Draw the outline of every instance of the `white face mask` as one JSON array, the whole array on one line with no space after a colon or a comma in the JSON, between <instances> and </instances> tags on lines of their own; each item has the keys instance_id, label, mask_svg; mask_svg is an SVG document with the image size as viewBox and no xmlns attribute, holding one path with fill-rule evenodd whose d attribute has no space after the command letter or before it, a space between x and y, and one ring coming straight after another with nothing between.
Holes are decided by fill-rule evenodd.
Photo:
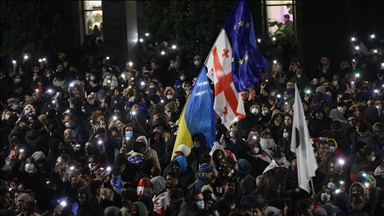
<instances>
[{"instance_id":1,"label":"white face mask","mask_svg":"<svg viewBox=\"0 0 384 216\"><path fill-rule=\"evenodd\" d=\"M331 195L330 195L326 193L322 193L321 196L321 200L325 203L326 203L330 201Z\"/></svg>"},{"instance_id":2,"label":"white face mask","mask_svg":"<svg viewBox=\"0 0 384 216\"><path fill-rule=\"evenodd\" d=\"M335 183L331 182L330 181L327 185L329 189L334 190L336 186Z\"/></svg>"},{"instance_id":3,"label":"white face mask","mask_svg":"<svg viewBox=\"0 0 384 216\"><path fill-rule=\"evenodd\" d=\"M257 115L259 112L260 111L256 108L252 108L251 111L251 112L253 115Z\"/></svg>"},{"instance_id":4,"label":"white face mask","mask_svg":"<svg viewBox=\"0 0 384 216\"><path fill-rule=\"evenodd\" d=\"M257 154L259 153L259 148L258 147L254 147L251 149L252 153Z\"/></svg>"},{"instance_id":5,"label":"white face mask","mask_svg":"<svg viewBox=\"0 0 384 216\"><path fill-rule=\"evenodd\" d=\"M195 66L199 66L200 65L200 61L194 61Z\"/></svg>"},{"instance_id":6,"label":"white face mask","mask_svg":"<svg viewBox=\"0 0 384 216\"><path fill-rule=\"evenodd\" d=\"M287 97L285 96L282 98L285 100L287 100Z\"/></svg>"},{"instance_id":7,"label":"white face mask","mask_svg":"<svg viewBox=\"0 0 384 216\"><path fill-rule=\"evenodd\" d=\"M90 76L90 80L92 81L95 80L95 76Z\"/></svg>"},{"instance_id":8,"label":"white face mask","mask_svg":"<svg viewBox=\"0 0 384 216\"><path fill-rule=\"evenodd\" d=\"M281 157L279 161L280 165L281 166L282 166L286 164L288 162L286 158L284 157L282 157L282 159Z\"/></svg>"},{"instance_id":9,"label":"white face mask","mask_svg":"<svg viewBox=\"0 0 384 216\"><path fill-rule=\"evenodd\" d=\"M111 79L111 76L109 75L105 77L108 79Z\"/></svg>"},{"instance_id":10,"label":"white face mask","mask_svg":"<svg viewBox=\"0 0 384 216\"><path fill-rule=\"evenodd\" d=\"M337 107L338 111L340 111L342 114L344 111L343 107L338 107L338 109Z\"/></svg>"},{"instance_id":11,"label":"white face mask","mask_svg":"<svg viewBox=\"0 0 384 216\"><path fill-rule=\"evenodd\" d=\"M37 76L33 76L33 80L34 82L37 78Z\"/></svg>"},{"instance_id":12,"label":"white face mask","mask_svg":"<svg viewBox=\"0 0 384 216\"><path fill-rule=\"evenodd\" d=\"M329 148L329 152L332 153L335 151L335 146L330 146Z\"/></svg>"},{"instance_id":13,"label":"white face mask","mask_svg":"<svg viewBox=\"0 0 384 216\"><path fill-rule=\"evenodd\" d=\"M230 134L230 137L234 138L235 136L235 135L234 131L230 131L229 136Z\"/></svg>"},{"instance_id":14,"label":"white face mask","mask_svg":"<svg viewBox=\"0 0 384 216\"><path fill-rule=\"evenodd\" d=\"M166 96L168 100L171 100L172 99L172 95L168 95Z\"/></svg>"},{"instance_id":15,"label":"white face mask","mask_svg":"<svg viewBox=\"0 0 384 216\"><path fill-rule=\"evenodd\" d=\"M288 138L289 134L286 132L283 133L283 138Z\"/></svg>"},{"instance_id":16,"label":"white face mask","mask_svg":"<svg viewBox=\"0 0 384 216\"><path fill-rule=\"evenodd\" d=\"M71 126L69 122L66 122L65 124L66 128L70 128Z\"/></svg>"},{"instance_id":17,"label":"white face mask","mask_svg":"<svg viewBox=\"0 0 384 216\"><path fill-rule=\"evenodd\" d=\"M333 86L337 86L338 85L338 81L333 81L332 85L333 83Z\"/></svg>"},{"instance_id":18,"label":"white face mask","mask_svg":"<svg viewBox=\"0 0 384 216\"><path fill-rule=\"evenodd\" d=\"M262 113L264 116L268 114L268 110L263 110Z\"/></svg>"},{"instance_id":19,"label":"white face mask","mask_svg":"<svg viewBox=\"0 0 384 216\"><path fill-rule=\"evenodd\" d=\"M170 67L173 68L174 66L173 62L171 65L170 63Z\"/></svg>"},{"instance_id":20,"label":"white face mask","mask_svg":"<svg viewBox=\"0 0 384 216\"><path fill-rule=\"evenodd\" d=\"M9 119L10 115L9 114L5 114L4 119L7 120Z\"/></svg>"},{"instance_id":21,"label":"white face mask","mask_svg":"<svg viewBox=\"0 0 384 216\"><path fill-rule=\"evenodd\" d=\"M205 206L205 204L203 200L200 200L202 201L198 201L197 204L196 202L198 209L203 210Z\"/></svg>"},{"instance_id":22,"label":"white face mask","mask_svg":"<svg viewBox=\"0 0 384 216\"><path fill-rule=\"evenodd\" d=\"M51 75L52 74L46 74L46 76L48 79Z\"/></svg>"},{"instance_id":23,"label":"white face mask","mask_svg":"<svg viewBox=\"0 0 384 216\"><path fill-rule=\"evenodd\" d=\"M371 161L374 162L375 160L375 156L371 158Z\"/></svg>"},{"instance_id":24,"label":"white face mask","mask_svg":"<svg viewBox=\"0 0 384 216\"><path fill-rule=\"evenodd\" d=\"M93 105L95 101L94 99L90 99L89 101L88 99L88 103L91 105Z\"/></svg>"},{"instance_id":25,"label":"white face mask","mask_svg":"<svg viewBox=\"0 0 384 216\"><path fill-rule=\"evenodd\" d=\"M296 77L300 79L302 75L300 74L295 75L298 76Z\"/></svg>"},{"instance_id":26,"label":"white face mask","mask_svg":"<svg viewBox=\"0 0 384 216\"><path fill-rule=\"evenodd\" d=\"M185 80L185 76L180 76L180 80L183 81Z\"/></svg>"}]
</instances>

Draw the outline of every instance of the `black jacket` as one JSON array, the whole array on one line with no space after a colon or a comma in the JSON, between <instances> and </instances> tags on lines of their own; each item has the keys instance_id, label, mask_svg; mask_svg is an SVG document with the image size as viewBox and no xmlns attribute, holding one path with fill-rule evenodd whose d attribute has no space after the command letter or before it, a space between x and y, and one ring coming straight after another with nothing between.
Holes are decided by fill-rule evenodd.
<instances>
[{"instance_id":1,"label":"black jacket","mask_svg":"<svg viewBox=\"0 0 384 216\"><path fill-rule=\"evenodd\" d=\"M48 153L49 146L48 148L47 141L49 140L49 136L45 131L31 130L29 131L27 131L25 137L26 137L26 141L33 149L33 151L42 151L46 156Z\"/></svg>"}]
</instances>

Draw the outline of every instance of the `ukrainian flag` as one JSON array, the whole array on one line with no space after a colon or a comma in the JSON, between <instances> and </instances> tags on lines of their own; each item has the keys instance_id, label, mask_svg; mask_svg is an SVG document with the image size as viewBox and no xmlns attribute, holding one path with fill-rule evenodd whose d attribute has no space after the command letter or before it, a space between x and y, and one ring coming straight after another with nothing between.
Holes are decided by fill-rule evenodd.
<instances>
[{"instance_id":1,"label":"ukrainian flag","mask_svg":"<svg viewBox=\"0 0 384 216\"><path fill-rule=\"evenodd\" d=\"M191 93L182 112L178 122L178 131L174 147L173 152L175 152L179 145L184 144L192 149L193 147L192 135L199 133L203 133L206 139L206 144L209 149L211 149L215 140L215 134L216 114L213 108L213 98L208 78L206 75L207 71L204 65L201 70Z\"/></svg>"}]
</instances>

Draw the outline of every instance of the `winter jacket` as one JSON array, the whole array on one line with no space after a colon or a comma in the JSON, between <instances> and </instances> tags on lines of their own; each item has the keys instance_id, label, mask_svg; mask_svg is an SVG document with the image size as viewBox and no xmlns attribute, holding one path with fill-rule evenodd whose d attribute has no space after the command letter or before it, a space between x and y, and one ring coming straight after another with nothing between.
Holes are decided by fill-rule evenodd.
<instances>
[{"instance_id":1,"label":"winter jacket","mask_svg":"<svg viewBox=\"0 0 384 216\"><path fill-rule=\"evenodd\" d=\"M190 205L185 201L183 201L180 207L180 211L178 215L179 216L195 216L196 214L196 210Z\"/></svg>"},{"instance_id":2,"label":"winter jacket","mask_svg":"<svg viewBox=\"0 0 384 216\"><path fill-rule=\"evenodd\" d=\"M31 131L27 131L25 136L26 138L26 142L33 147L33 151L42 151L46 156L48 153L49 145L48 147L47 142L49 139L49 135L46 133L42 131L34 130L29 130Z\"/></svg>"},{"instance_id":3,"label":"winter jacket","mask_svg":"<svg viewBox=\"0 0 384 216\"><path fill-rule=\"evenodd\" d=\"M381 143L380 139L376 138L371 129L368 129L363 135L363 136L359 138L359 141L362 141L366 143L369 148L373 149L373 150L375 153L376 160L380 159L382 154L384 153L384 149Z\"/></svg>"}]
</instances>

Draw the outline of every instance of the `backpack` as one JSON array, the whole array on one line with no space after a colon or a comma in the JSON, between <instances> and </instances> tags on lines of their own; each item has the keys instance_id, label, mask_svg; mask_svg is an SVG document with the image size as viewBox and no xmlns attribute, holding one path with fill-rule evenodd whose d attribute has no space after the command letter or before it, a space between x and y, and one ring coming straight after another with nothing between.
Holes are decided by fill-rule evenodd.
<instances>
[{"instance_id":1,"label":"backpack","mask_svg":"<svg viewBox=\"0 0 384 216\"><path fill-rule=\"evenodd\" d=\"M189 185L187 189L188 193L190 193L194 191L195 190L195 186L197 183L204 182L198 179L197 178L194 182Z\"/></svg>"}]
</instances>

